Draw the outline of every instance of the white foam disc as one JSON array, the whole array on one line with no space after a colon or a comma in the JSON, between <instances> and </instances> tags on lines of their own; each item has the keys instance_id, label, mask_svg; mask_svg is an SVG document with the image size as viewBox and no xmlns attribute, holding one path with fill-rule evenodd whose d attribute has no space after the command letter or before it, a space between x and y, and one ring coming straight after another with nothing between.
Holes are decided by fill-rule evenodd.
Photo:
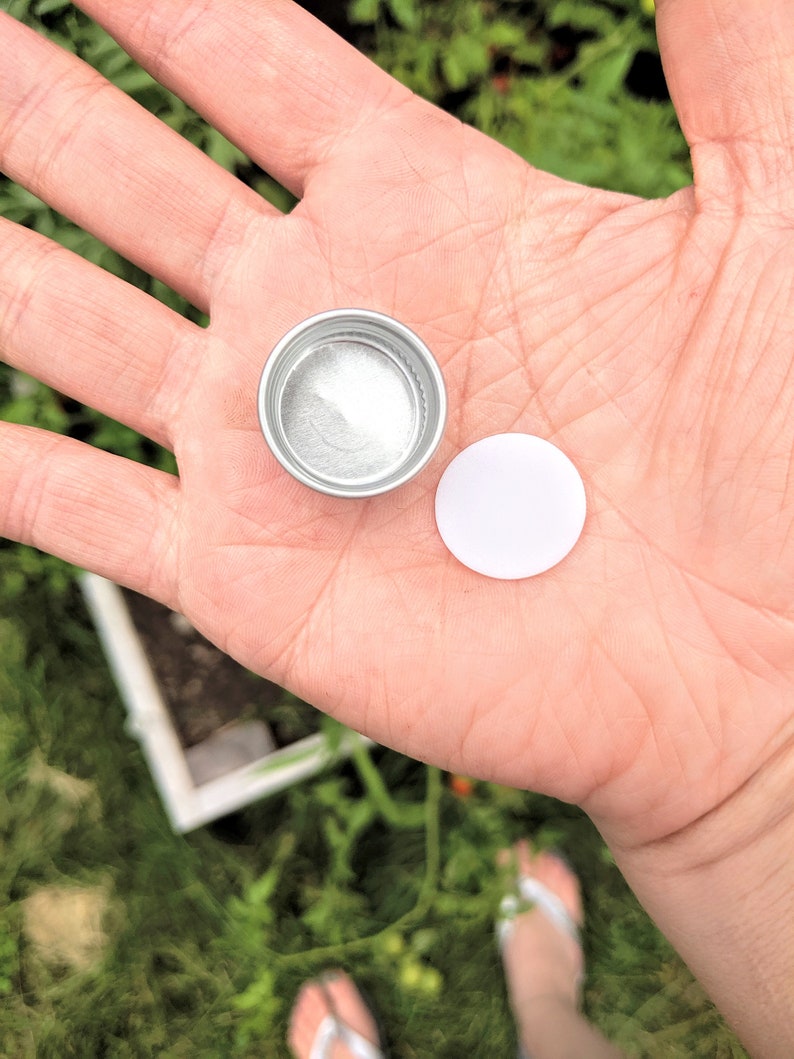
<instances>
[{"instance_id":1,"label":"white foam disc","mask_svg":"<svg viewBox=\"0 0 794 1059\"><path fill-rule=\"evenodd\" d=\"M586 497L581 477L570 459L558 447L539 437L519 433L492 435L469 446L456 456L443 473L436 494L435 511L438 530L447 548L462 564L479 573L498 579L521 579L541 573L556 565L569 553L582 532L586 509Z\"/></svg>"}]
</instances>

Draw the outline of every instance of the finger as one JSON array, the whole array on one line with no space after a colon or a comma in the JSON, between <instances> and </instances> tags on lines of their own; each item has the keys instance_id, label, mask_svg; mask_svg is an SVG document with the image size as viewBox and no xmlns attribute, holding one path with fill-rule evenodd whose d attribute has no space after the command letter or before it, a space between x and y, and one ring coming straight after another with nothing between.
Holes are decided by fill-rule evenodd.
<instances>
[{"instance_id":1,"label":"finger","mask_svg":"<svg viewBox=\"0 0 794 1059\"><path fill-rule=\"evenodd\" d=\"M80 7L102 24L136 59L293 192L301 194L309 172L351 134L364 129L387 110L413 98L409 92L291 0L205 0L200 5L188 0L132 0L110 4L105 0L80 0Z\"/></svg>"},{"instance_id":2,"label":"finger","mask_svg":"<svg viewBox=\"0 0 794 1059\"><path fill-rule=\"evenodd\" d=\"M34 546L165 602L173 602L174 590L171 562L174 551L174 524L178 492L178 478L108 454L78 442L34 428L0 423L0 535Z\"/></svg>"},{"instance_id":3,"label":"finger","mask_svg":"<svg viewBox=\"0 0 794 1059\"><path fill-rule=\"evenodd\" d=\"M0 353L6 362L34 376L58 390L130 426L168 448L172 447L171 425L178 414L180 386L178 381L195 360L195 345L204 339L204 332L143 293L48 240L0 218Z\"/></svg>"},{"instance_id":4,"label":"finger","mask_svg":"<svg viewBox=\"0 0 794 1059\"><path fill-rule=\"evenodd\" d=\"M0 13L0 169L58 210L202 308L207 308L212 281L230 249L236 247L253 219L268 213L276 215L258 196L81 62L8 16Z\"/></svg>"},{"instance_id":5,"label":"finger","mask_svg":"<svg viewBox=\"0 0 794 1059\"><path fill-rule=\"evenodd\" d=\"M790 0L657 0L658 40L671 93L683 131L691 147L697 185L722 196L733 194L774 194L790 188L794 146L794 9Z\"/></svg>"}]
</instances>

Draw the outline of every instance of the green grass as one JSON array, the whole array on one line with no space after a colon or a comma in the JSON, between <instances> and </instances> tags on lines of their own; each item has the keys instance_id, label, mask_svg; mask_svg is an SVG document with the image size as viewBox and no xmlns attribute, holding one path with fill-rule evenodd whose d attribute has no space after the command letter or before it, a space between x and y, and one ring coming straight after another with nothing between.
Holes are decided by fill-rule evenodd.
<instances>
[{"instance_id":1,"label":"green grass","mask_svg":"<svg viewBox=\"0 0 794 1059\"><path fill-rule=\"evenodd\" d=\"M331 962L348 967L373 999L395 1057L513 1058L516 1048L492 928L501 889L493 864L496 850L526 833L564 850L583 880L587 911L587 1013L631 1055L729 1057L744 1054L682 964L639 908L591 824L577 809L534 795L479 783L467 800L453 796L444 777L390 751L372 752L382 787L363 758L187 837L171 833L137 745L124 732L124 715L70 568L30 549L0 545L0 1054L15 1059L119 1057L283 1057L286 1020L300 981ZM637 96L628 77L637 56L653 48L653 24L635 0L546 2L358 0L354 5L363 40L378 61L425 95L443 103L535 162L566 176L642 194L665 194L689 179L686 152L668 101ZM62 0L7 0L11 11L81 54L174 127L284 207L285 194L170 94L155 85L89 22ZM25 901L46 887L93 889L106 896L103 956L84 969L42 958L25 927ZM173 469L171 458L122 426L60 401L47 390L0 367L0 417L71 432L121 454ZM0 213L54 237L184 312L193 312L173 294L74 228L26 192L0 179ZM573 39L577 45L561 65L558 47Z\"/></svg>"},{"instance_id":2,"label":"green grass","mask_svg":"<svg viewBox=\"0 0 794 1059\"><path fill-rule=\"evenodd\" d=\"M374 752L387 792L368 780L366 770L347 765L191 836L172 835L137 746L124 732L124 715L70 571L47 560L34 572L35 553L9 546L0 551L1 582L24 580L25 590L0 606L0 1053L12 1057L162 1056L281 1057L290 1000L304 978L331 963L349 967L375 1002L396 1057L426 1056L495 1059L514 1055L514 1041L492 929L501 887L492 862L497 848L527 833L564 850L583 878L587 903L588 1012L630 1055L743 1056L698 987L634 901L592 826L579 811L550 799L480 783L467 800L453 796L444 778L391 751ZM109 898L104 958L82 971L44 961L23 930L24 900L45 886L102 888ZM75 791L58 782L62 773L86 782ZM430 827L417 826L418 805Z\"/></svg>"}]
</instances>

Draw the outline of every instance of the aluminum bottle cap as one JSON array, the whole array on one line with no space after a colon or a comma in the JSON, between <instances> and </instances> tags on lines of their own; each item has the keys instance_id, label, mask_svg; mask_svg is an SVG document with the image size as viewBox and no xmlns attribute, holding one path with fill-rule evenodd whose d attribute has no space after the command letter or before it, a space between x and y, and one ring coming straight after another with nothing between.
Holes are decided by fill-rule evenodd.
<instances>
[{"instance_id":1,"label":"aluminum bottle cap","mask_svg":"<svg viewBox=\"0 0 794 1059\"><path fill-rule=\"evenodd\" d=\"M408 327L385 315L360 308L324 312L302 321L279 341L265 364L258 392L258 412L263 433L275 457L297 479L320 492L343 497L366 497L389 491L410 479L426 465L439 444L446 420L446 396L441 370L427 347Z\"/></svg>"}]
</instances>

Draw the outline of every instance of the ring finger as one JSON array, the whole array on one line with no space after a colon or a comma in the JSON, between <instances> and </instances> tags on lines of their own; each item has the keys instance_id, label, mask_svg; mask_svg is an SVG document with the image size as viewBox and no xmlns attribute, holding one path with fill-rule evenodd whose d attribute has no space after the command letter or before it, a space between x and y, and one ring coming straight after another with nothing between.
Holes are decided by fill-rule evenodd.
<instances>
[{"instance_id":1,"label":"ring finger","mask_svg":"<svg viewBox=\"0 0 794 1059\"><path fill-rule=\"evenodd\" d=\"M0 354L5 361L73 397L130 426L163 445L171 447L171 426L180 403L181 380L191 376L184 365L198 361L197 345L207 341L206 333L142 292L48 240L13 223L0 218Z\"/></svg>"}]
</instances>

